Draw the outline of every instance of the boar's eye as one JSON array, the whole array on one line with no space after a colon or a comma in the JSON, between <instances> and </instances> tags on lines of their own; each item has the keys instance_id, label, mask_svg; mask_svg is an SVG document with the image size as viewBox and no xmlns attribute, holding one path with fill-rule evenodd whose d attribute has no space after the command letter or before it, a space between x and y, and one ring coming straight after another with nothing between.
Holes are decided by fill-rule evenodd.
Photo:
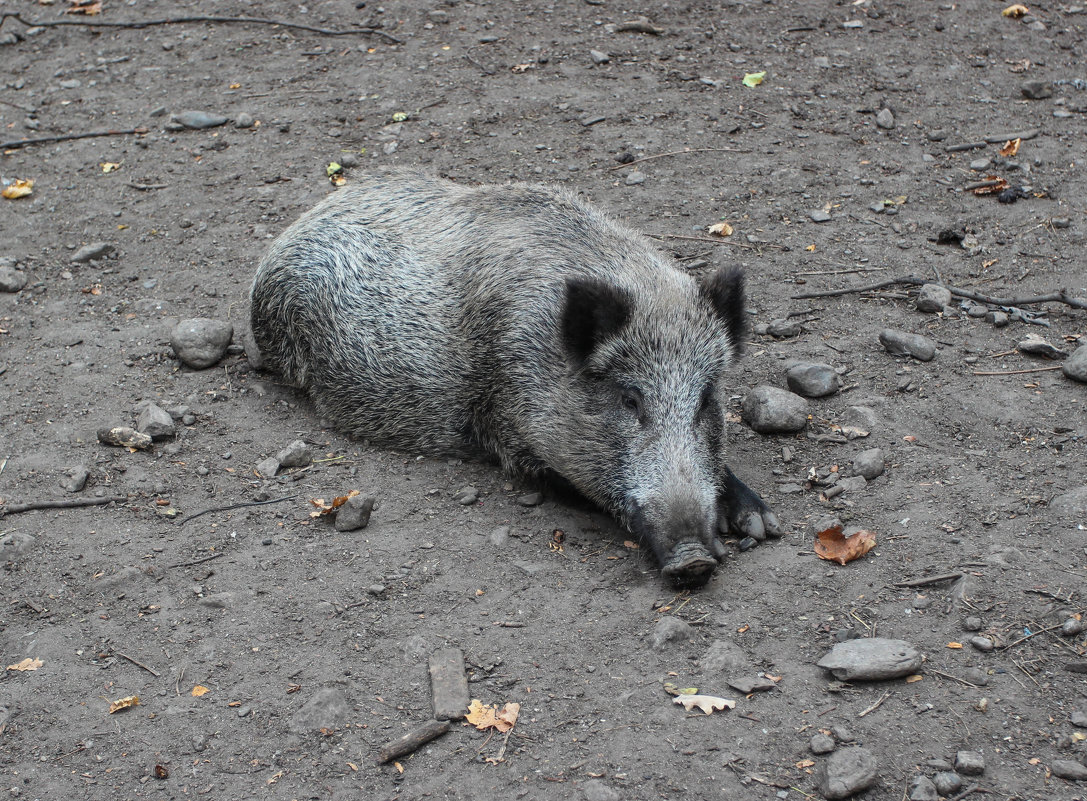
<instances>
[{"instance_id":1,"label":"boar's eye","mask_svg":"<svg viewBox=\"0 0 1087 801\"><path fill-rule=\"evenodd\" d=\"M622 389L621 398L621 403L624 408L640 419L643 411L643 402L641 394L635 389L631 388Z\"/></svg>"}]
</instances>

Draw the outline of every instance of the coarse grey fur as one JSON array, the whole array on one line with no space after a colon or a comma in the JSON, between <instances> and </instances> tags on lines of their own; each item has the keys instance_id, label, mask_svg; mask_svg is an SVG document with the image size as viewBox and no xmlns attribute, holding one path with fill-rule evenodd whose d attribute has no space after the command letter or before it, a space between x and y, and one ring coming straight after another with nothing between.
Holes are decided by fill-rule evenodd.
<instances>
[{"instance_id":1,"label":"coarse grey fur","mask_svg":"<svg viewBox=\"0 0 1087 801\"><path fill-rule=\"evenodd\" d=\"M416 452L493 455L510 473L562 480L605 508L651 544L669 575L701 581L713 567L705 547L722 556L715 530L719 510L739 532L758 537L778 533L777 522L759 498L730 473L721 453L722 414L719 383L738 346L742 328L742 275L726 269L700 284L657 250L650 241L563 190L523 184L467 187L409 171L366 177L334 193L290 226L274 243L258 268L251 294L251 328L265 365L310 394L321 413L356 437ZM679 556L681 543L698 543L693 560Z\"/></svg>"}]
</instances>

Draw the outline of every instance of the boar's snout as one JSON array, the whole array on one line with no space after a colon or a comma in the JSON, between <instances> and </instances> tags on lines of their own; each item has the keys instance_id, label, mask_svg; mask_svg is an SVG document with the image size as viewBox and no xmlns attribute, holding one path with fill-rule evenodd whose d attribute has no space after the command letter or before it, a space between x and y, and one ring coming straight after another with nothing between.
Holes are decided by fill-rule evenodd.
<instances>
[{"instance_id":1,"label":"boar's snout","mask_svg":"<svg viewBox=\"0 0 1087 801\"><path fill-rule=\"evenodd\" d=\"M663 515L654 515L645 506L637 506L631 517L631 529L645 543L651 547L661 567L662 574L678 585L689 586L700 586L706 583L714 571L723 554L714 555L706 543L715 540L711 527L710 518L693 498L685 501L672 504Z\"/></svg>"}]
</instances>

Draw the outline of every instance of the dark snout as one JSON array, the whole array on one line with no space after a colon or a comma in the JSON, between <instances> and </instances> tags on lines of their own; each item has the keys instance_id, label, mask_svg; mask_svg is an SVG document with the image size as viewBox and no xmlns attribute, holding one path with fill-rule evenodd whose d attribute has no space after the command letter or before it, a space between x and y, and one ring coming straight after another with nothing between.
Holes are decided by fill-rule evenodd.
<instances>
[{"instance_id":1,"label":"dark snout","mask_svg":"<svg viewBox=\"0 0 1087 801\"><path fill-rule=\"evenodd\" d=\"M678 586L701 586L706 583L724 555L723 550L715 555L707 543L719 544L711 529L712 523L694 500L684 503L675 503L661 513L654 514L652 509L637 505L630 519L630 526L634 534L651 547L661 567L662 574Z\"/></svg>"}]
</instances>

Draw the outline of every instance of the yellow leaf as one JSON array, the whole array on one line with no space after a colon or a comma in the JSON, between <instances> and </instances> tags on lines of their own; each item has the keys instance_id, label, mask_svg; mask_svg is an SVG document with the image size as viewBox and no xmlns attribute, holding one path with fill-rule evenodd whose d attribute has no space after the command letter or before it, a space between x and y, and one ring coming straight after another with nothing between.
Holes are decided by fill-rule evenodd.
<instances>
[{"instance_id":1,"label":"yellow leaf","mask_svg":"<svg viewBox=\"0 0 1087 801\"><path fill-rule=\"evenodd\" d=\"M397 761L398 762L394 762L394 765L397 770L400 774L404 774L404 769L401 763Z\"/></svg>"},{"instance_id":2,"label":"yellow leaf","mask_svg":"<svg viewBox=\"0 0 1087 801\"><path fill-rule=\"evenodd\" d=\"M347 763L351 770L357 772L358 770L358 766L351 762Z\"/></svg>"},{"instance_id":3,"label":"yellow leaf","mask_svg":"<svg viewBox=\"0 0 1087 801\"><path fill-rule=\"evenodd\" d=\"M397 112L392 115L392 119L394 123L402 122L407 120L409 115L404 112Z\"/></svg>"},{"instance_id":4,"label":"yellow leaf","mask_svg":"<svg viewBox=\"0 0 1087 801\"><path fill-rule=\"evenodd\" d=\"M1071 739L1073 743L1082 741L1087 740L1087 734L1078 731L1071 734Z\"/></svg>"},{"instance_id":5,"label":"yellow leaf","mask_svg":"<svg viewBox=\"0 0 1087 801\"><path fill-rule=\"evenodd\" d=\"M1002 11L1002 16L1013 18L1019 18L1029 13L1029 9L1025 5L1019 4L1014 4L1009 6Z\"/></svg>"},{"instance_id":6,"label":"yellow leaf","mask_svg":"<svg viewBox=\"0 0 1087 801\"><path fill-rule=\"evenodd\" d=\"M323 498L310 499L310 503L317 508L318 511L310 512L310 517L320 517L328 514L337 509L345 503L351 498L360 494L359 490L351 490L348 494L334 498L330 503L326 503Z\"/></svg>"},{"instance_id":7,"label":"yellow leaf","mask_svg":"<svg viewBox=\"0 0 1087 801\"><path fill-rule=\"evenodd\" d=\"M914 683L923 680L923 676L918 674L912 674L905 679L905 683Z\"/></svg>"},{"instance_id":8,"label":"yellow leaf","mask_svg":"<svg viewBox=\"0 0 1087 801\"><path fill-rule=\"evenodd\" d=\"M674 698L673 703L683 706L688 712L697 707L707 715L712 714L714 710L734 709L736 704L735 701L718 697L705 695L681 695Z\"/></svg>"},{"instance_id":9,"label":"yellow leaf","mask_svg":"<svg viewBox=\"0 0 1087 801\"><path fill-rule=\"evenodd\" d=\"M229 85L229 89L234 90L241 88L242 84L238 83L232 83Z\"/></svg>"},{"instance_id":10,"label":"yellow leaf","mask_svg":"<svg viewBox=\"0 0 1087 801\"><path fill-rule=\"evenodd\" d=\"M31 671L36 670L43 665L42 660L28 657L18 663L6 666L8 670L21 671Z\"/></svg>"},{"instance_id":11,"label":"yellow leaf","mask_svg":"<svg viewBox=\"0 0 1087 801\"><path fill-rule=\"evenodd\" d=\"M109 714L113 714L119 711L140 705L140 701L138 696L132 695L110 703Z\"/></svg>"},{"instance_id":12,"label":"yellow leaf","mask_svg":"<svg viewBox=\"0 0 1087 801\"><path fill-rule=\"evenodd\" d=\"M962 649L963 647L962 643L953 641L948 643L946 647L950 649Z\"/></svg>"},{"instance_id":13,"label":"yellow leaf","mask_svg":"<svg viewBox=\"0 0 1087 801\"><path fill-rule=\"evenodd\" d=\"M799 769L803 769L808 768L814 766L815 762L810 759L805 759L796 763L795 767Z\"/></svg>"},{"instance_id":14,"label":"yellow leaf","mask_svg":"<svg viewBox=\"0 0 1087 801\"><path fill-rule=\"evenodd\" d=\"M519 713L520 705L516 703L506 703L500 711L496 705L484 705L477 699L472 699L466 719L478 729L483 730L494 728L503 733L510 730L516 723Z\"/></svg>"},{"instance_id":15,"label":"yellow leaf","mask_svg":"<svg viewBox=\"0 0 1087 801\"><path fill-rule=\"evenodd\" d=\"M335 162L330 162L326 167L326 175L330 177L338 173L342 173L344 168L339 163Z\"/></svg>"},{"instance_id":16,"label":"yellow leaf","mask_svg":"<svg viewBox=\"0 0 1087 801\"><path fill-rule=\"evenodd\" d=\"M814 244L810 244L804 249L809 252L814 252L816 249L816 245Z\"/></svg>"},{"instance_id":17,"label":"yellow leaf","mask_svg":"<svg viewBox=\"0 0 1087 801\"><path fill-rule=\"evenodd\" d=\"M752 88L756 87L762 83L766 75L766 70L754 73L746 73L742 81L743 85Z\"/></svg>"},{"instance_id":18,"label":"yellow leaf","mask_svg":"<svg viewBox=\"0 0 1087 801\"><path fill-rule=\"evenodd\" d=\"M107 174L119 169L121 165L120 163L106 162L101 163L102 172Z\"/></svg>"},{"instance_id":19,"label":"yellow leaf","mask_svg":"<svg viewBox=\"0 0 1087 801\"><path fill-rule=\"evenodd\" d=\"M329 177L330 183L334 186L339 187L346 184L346 178L342 173L338 173L333 175Z\"/></svg>"},{"instance_id":20,"label":"yellow leaf","mask_svg":"<svg viewBox=\"0 0 1087 801\"><path fill-rule=\"evenodd\" d=\"M192 688L191 695L194 697L200 697L210 692L209 688L201 685L197 685Z\"/></svg>"},{"instance_id":21,"label":"yellow leaf","mask_svg":"<svg viewBox=\"0 0 1087 801\"><path fill-rule=\"evenodd\" d=\"M722 237L727 237L733 234L733 228L728 222L720 222L708 227L708 233Z\"/></svg>"},{"instance_id":22,"label":"yellow leaf","mask_svg":"<svg viewBox=\"0 0 1087 801\"><path fill-rule=\"evenodd\" d=\"M29 179L17 179L10 185L5 187L0 193L5 199L15 199L30 195L33 190L34 181Z\"/></svg>"}]
</instances>

